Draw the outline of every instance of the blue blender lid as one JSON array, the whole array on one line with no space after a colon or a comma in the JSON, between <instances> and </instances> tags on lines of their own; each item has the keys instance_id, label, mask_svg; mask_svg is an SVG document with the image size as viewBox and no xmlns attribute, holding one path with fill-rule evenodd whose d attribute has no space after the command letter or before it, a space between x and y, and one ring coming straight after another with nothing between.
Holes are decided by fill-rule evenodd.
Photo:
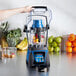
<instances>
[{"instance_id":1,"label":"blue blender lid","mask_svg":"<svg viewBox=\"0 0 76 76\"><path fill-rule=\"evenodd\" d=\"M33 24L32 27L35 28L43 28L42 20L33 20Z\"/></svg>"}]
</instances>

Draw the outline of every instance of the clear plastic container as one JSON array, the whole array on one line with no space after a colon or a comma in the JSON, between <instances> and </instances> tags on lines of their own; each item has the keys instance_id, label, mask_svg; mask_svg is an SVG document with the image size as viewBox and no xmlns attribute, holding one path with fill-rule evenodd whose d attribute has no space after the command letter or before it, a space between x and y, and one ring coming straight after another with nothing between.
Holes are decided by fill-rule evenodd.
<instances>
[{"instance_id":1,"label":"clear plastic container","mask_svg":"<svg viewBox=\"0 0 76 76\"><path fill-rule=\"evenodd\" d=\"M0 60L2 57L2 53L1 44L0 47Z\"/></svg>"},{"instance_id":2,"label":"clear plastic container","mask_svg":"<svg viewBox=\"0 0 76 76\"><path fill-rule=\"evenodd\" d=\"M9 47L7 48L2 48L2 57L8 58L12 58L16 57L16 53L17 49L14 47Z\"/></svg>"}]
</instances>

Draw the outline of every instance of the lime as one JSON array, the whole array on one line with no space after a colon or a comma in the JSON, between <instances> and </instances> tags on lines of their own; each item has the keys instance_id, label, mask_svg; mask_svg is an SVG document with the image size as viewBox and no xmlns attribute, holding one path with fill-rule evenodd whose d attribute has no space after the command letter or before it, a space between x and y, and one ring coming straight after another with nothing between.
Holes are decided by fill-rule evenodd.
<instances>
[{"instance_id":1,"label":"lime","mask_svg":"<svg viewBox=\"0 0 76 76\"><path fill-rule=\"evenodd\" d=\"M53 34L52 36L49 37L53 39L54 39L54 38Z\"/></svg>"},{"instance_id":2,"label":"lime","mask_svg":"<svg viewBox=\"0 0 76 76\"><path fill-rule=\"evenodd\" d=\"M49 37L48 42L48 43L52 43L53 41L53 39Z\"/></svg>"},{"instance_id":3,"label":"lime","mask_svg":"<svg viewBox=\"0 0 76 76\"><path fill-rule=\"evenodd\" d=\"M61 37L56 37L55 40L57 43L61 43Z\"/></svg>"},{"instance_id":4,"label":"lime","mask_svg":"<svg viewBox=\"0 0 76 76\"><path fill-rule=\"evenodd\" d=\"M59 47L55 47L54 50L55 52L59 52L60 50L60 48Z\"/></svg>"},{"instance_id":5,"label":"lime","mask_svg":"<svg viewBox=\"0 0 76 76\"><path fill-rule=\"evenodd\" d=\"M60 44L60 43L58 43L57 45L59 48Z\"/></svg>"},{"instance_id":6,"label":"lime","mask_svg":"<svg viewBox=\"0 0 76 76\"><path fill-rule=\"evenodd\" d=\"M57 43L55 41L53 42L52 43L52 47L57 47Z\"/></svg>"},{"instance_id":7,"label":"lime","mask_svg":"<svg viewBox=\"0 0 76 76\"><path fill-rule=\"evenodd\" d=\"M49 46L48 47L49 52L53 52L54 48Z\"/></svg>"}]
</instances>

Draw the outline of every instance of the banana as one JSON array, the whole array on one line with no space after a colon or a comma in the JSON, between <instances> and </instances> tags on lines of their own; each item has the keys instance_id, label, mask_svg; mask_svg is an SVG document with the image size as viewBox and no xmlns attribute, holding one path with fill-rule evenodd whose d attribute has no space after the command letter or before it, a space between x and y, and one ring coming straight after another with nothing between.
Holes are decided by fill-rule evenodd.
<instances>
[{"instance_id":1,"label":"banana","mask_svg":"<svg viewBox=\"0 0 76 76\"><path fill-rule=\"evenodd\" d=\"M15 47L19 49L21 50L23 50L27 49L28 45L27 40L27 38L23 38L25 39L21 41L22 42Z\"/></svg>"}]
</instances>

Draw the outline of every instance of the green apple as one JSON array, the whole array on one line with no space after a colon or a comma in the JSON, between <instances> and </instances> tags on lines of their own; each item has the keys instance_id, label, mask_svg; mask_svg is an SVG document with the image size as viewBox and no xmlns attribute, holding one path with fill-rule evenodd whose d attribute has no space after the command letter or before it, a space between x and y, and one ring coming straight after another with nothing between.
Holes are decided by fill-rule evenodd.
<instances>
[{"instance_id":1,"label":"green apple","mask_svg":"<svg viewBox=\"0 0 76 76\"><path fill-rule=\"evenodd\" d=\"M48 47L49 52L53 52L54 48L49 46Z\"/></svg>"},{"instance_id":2,"label":"green apple","mask_svg":"<svg viewBox=\"0 0 76 76\"><path fill-rule=\"evenodd\" d=\"M61 37L56 37L55 40L57 43L61 43Z\"/></svg>"},{"instance_id":3,"label":"green apple","mask_svg":"<svg viewBox=\"0 0 76 76\"><path fill-rule=\"evenodd\" d=\"M51 43L52 47L57 47L57 43L54 41L53 43L52 41L52 45Z\"/></svg>"},{"instance_id":4,"label":"green apple","mask_svg":"<svg viewBox=\"0 0 76 76\"><path fill-rule=\"evenodd\" d=\"M55 47L54 50L55 52L59 52L60 51L60 47Z\"/></svg>"}]
</instances>

